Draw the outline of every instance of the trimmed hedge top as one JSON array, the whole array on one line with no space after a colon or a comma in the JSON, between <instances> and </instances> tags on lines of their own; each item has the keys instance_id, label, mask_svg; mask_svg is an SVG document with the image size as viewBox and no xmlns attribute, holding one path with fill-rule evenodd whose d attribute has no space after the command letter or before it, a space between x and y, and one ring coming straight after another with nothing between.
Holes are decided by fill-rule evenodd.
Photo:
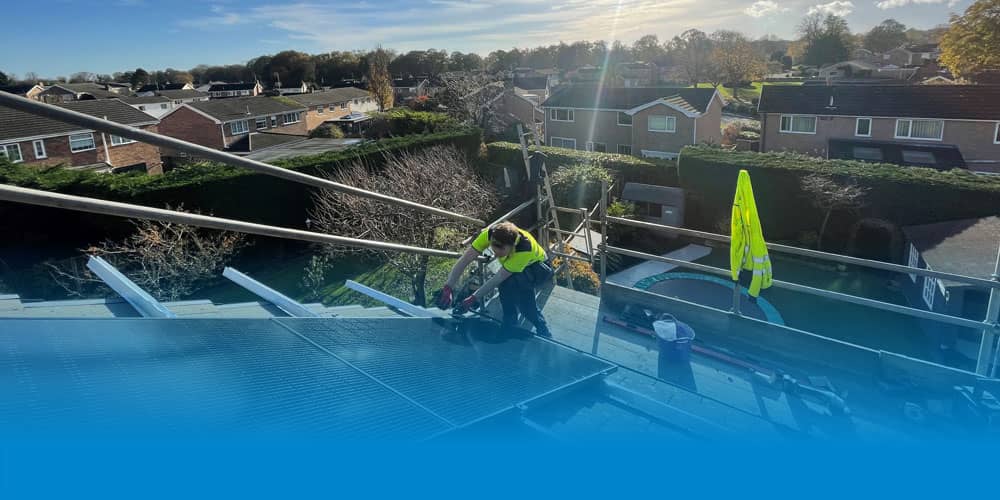
<instances>
[{"instance_id":1,"label":"trimmed hedge top","mask_svg":"<svg viewBox=\"0 0 1000 500\"><path fill-rule=\"evenodd\" d=\"M677 185L675 161L641 158L633 156L608 153L592 152L545 146L530 146L529 151L540 151L547 155L547 168L551 171L564 166L583 163L592 164L621 173L627 181L673 186ZM487 145L488 160L493 163L523 169L523 160L520 144L509 142L494 142Z\"/></svg>"},{"instance_id":2,"label":"trimmed hedge top","mask_svg":"<svg viewBox=\"0 0 1000 500\"><path fill-rule=\"evenodd\" d=\"M837 177L849 177L861 180L882 181L913 184L922 186L935 185L964 189L985 190L1000 194L1000 176L979 175L963 169L955 169L944 171L926 168L902 166L894 164L871 163L849 160L828 160L795 153L780 152L776 153L733 152L705 146L690 146L683 149L678 167L679 175L682 180L701 164L710 163L716 166L727 166L751 169L757 168L782 170L803 175L816 174L825 174Z\"/></svg>"}]
</instances>

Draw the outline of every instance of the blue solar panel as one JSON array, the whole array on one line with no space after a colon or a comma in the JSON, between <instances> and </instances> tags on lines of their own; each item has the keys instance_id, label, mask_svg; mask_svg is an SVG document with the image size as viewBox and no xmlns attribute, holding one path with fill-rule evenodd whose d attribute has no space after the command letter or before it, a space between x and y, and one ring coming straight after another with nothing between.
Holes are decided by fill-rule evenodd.
<instances>
[{"instance_id":1,"label":"blue solar panel","mask_svg":"<svg viewBox=\"0 0 1000 500\"><path fill-rule=\"evenodd\" d=\"M301 319L281 318L276 321L288 326L344 360L372 375L457 426L465 425L483 417L511 407L537 396L613 368L610 364L537 338L521 338L497 337L496 326L487 322L469 323L475 327L457 333L424 319L408 318L373 319L344 319L334 322L321 319Z\"/></svg>"},{"instance_id":2,"label":"blue solar panel","mask_svg":"<svg viewBox=\"0 0 1000 500\"><path fill-rule=\"evenodd\" d=\"M0 427L11 434L63 432L78 435L97 433L254 433L402 439L428 437L450 426L270 320L119 320L0 320Z\"/></svg>"},{"instance_id":3,"label":"blue solar panel","mask_svg":"<svg viewBox=\"0 0 1000 500\"><path fill-rule=\"evenodd\" d=\"M0 434L90 436L103 433L177 434L210 433L321 436L343 438L423 439L473 422L533 398L611 369L612 365L538 339L503 339L487 326L457 333L426 319L281 319L262 320L206 319L0 319Z\"/></svg>"}]
</instances>

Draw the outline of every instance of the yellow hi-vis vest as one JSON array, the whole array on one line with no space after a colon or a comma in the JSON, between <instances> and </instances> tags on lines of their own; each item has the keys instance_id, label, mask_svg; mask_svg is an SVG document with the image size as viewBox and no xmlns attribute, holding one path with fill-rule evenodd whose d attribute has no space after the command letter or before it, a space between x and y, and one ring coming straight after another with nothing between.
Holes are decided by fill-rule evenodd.
<instances>
[{"instance_id":1,"label":"yellow hi-vis vest","mask_svg":"<svg viewBox=\"0 0 1000 500\"><path fill-rule=\"evenodd\" d=\"M733 281L738 281L740 271L744 269L753 271L752 281L748 291L751 296L755 297L759 296L760 290L770 287L772 283L772 269L762 231L749 176L747 170L740 170L732 210L731 233L732 237L731 248L731 269Z\"/></svg>"}]
</instances>

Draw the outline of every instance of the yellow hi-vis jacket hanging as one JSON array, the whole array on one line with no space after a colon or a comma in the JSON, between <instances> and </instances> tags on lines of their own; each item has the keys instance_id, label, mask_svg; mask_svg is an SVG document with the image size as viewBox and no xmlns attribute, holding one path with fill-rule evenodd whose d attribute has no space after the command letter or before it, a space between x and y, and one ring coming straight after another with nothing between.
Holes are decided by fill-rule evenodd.
<instances>
[{"instance_id":1,"label":"yellow hi-vis jacket hanging","mask_svg":"<svg viewBox=\"0 0 1000 500\"><path fill-rule=\"evenodd\" d=\"M741 270L745 269L753 271L753 277L748 292L753 297L757 297L762 289L770 287L772 283L772 270L758 215L749 175L746 170L740 170L732 210L731 233L732 237L731 248L731 269L733 281L738 281Z\"/></svg>"}]
</instances>

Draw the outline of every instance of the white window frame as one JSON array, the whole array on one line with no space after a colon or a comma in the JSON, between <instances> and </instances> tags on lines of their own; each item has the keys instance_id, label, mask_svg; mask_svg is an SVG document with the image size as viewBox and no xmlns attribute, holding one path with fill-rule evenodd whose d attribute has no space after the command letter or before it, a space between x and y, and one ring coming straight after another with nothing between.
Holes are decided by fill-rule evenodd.
<instances>
[{"instance_id":1,"label":"white window frame","mask_svg":"<svg viewBox=\"0 0 1000 500\"><path fill-rule=\"evenodd\" d=\"M325 105L319 105L318 107L317 105L316 112L318 114L323 114L325 110Z\"/></svg>"},{"instance_id":2,"label":"white window frame","mask_svg":"<svg viewBox=\"0 0 1000 500\"><path fill-rule=\"evenodd\" d=\"M549 108L549 117L550 121L561 122L569 122L567 123L575 122L575 110L568 108ZM558 111L565 111L567 119L563 120L558 118Z\"/></svg>"},{"instance_id":3,"label":"white window frame","mask_svg":"<svg viewBox=\"0 0 1000 500\"><path fill-rule=\"evenodd\" d=\"M161 103L160 105L160 109L169 109L169 103Z\"/></svg>"},{"instance_id":4,"label":"white window frame","mask_svg":"<svg viewBox=\"0 0 1000 500\"><path fill-rule=\"evenodd\" d=\"M283 113L282 117L283 125L287 125L301 122L301 117L299 112L291 112L289 113ZM291 120L288 118L292 118Z\"/></svg>"},{"instance_id":5,"label":"white window frame","mask_svg":"<svg viewBox=\"0 0 1000 500\"><path fill-rule=\"evenodd\" d=\"M914 245L911 243L909 246L908 259L907 266L914 268L919 268L919 253ZM917 274L909 274L910 279L916 284L917 278Z\"/></svg>"},{"instance_id":6,"label":"white window frame","mask_svg":"<svg viewBox=\"0 0 1000 500\"><path fill-rule=\"evenodd\" d=\"M1000 144L1000 123L999 121L996 125L994 136L994 140L993 143L996 144Z\"/></svg>"},{"instance_id":7,"label":"white window frame","mask_svg":"<svg viewBox=\"0 0 1000 500\"><path fill-rule=\"evenodd\" d=\"M623 144L618 144L617 147L617 154L630 155L631 157L632 153L632 147L631 145ZM622 152L623 147L624 148L628 148L628 152Z\"/></svg>"},{"instance_id":8,"label":"white window frame","mask_svg":"<svg viewBox=\"0 0 1000 500\"><path fill-rule=\"evenodd\" d=\"M33 147L33 151L36 159L47 159L47 151L45 147L44 140L36 140L32 142ZM39 149L41 150L41 154L39 154Z\"/></svg>"},{"instance_id":9,"label":"white window frame","mask_svg":"<svg viewBox=\"0 0 1000 500\"><path fill-rule=\"evenodd\" d=\"M82 134L76 134L68 136L70 150L72 154L94 150L96 149L96 142L93 136L93 133L84 133ZM86 136L88 136L92 145L88 148L82 149L74 149L73 144L74 137L80 138Z\"/></svg>"},{"instance_id":10,"label":"white window frame","mask_svg":"<svg viewBox=\"0 0 1000 500\"><path fill-rule=\"evenodd\" d=\"M596 142L587 142L586 145L586 150L589 152L595 152L594 144L598 144L604 146L604 153L607 153L607 145L606 143Z\"/></svg>"},{"instance_id":11,"label":"white window frame","mask_svg":"<svg viewBox=\"0 0 1000 500\"><path fill-rule=\"evenodd\" d=\"M624 126L631 127L633 126L632 122L634 117L632 115L628 115L626 112L622 112L620 111L618 112L617 113L617 119L616 117L618 127L619 126ZM629 116L630 118L630 123L622 123L621 120L622 115Z\"/></svg>"},{"instance_id":12,"label":"white window frame","mask_svg":"<svg viewBox=\"0 0 1000 500\"><path fill-rule=\"evenodd\" d=\"M239 120L237 121L229 122L230 134L234 136L249 133L249 125L248 120ZM238 132L237 129L234 125L241 124L242 126Z\"/></svg>"},{"instance_id":13,"label":"white window frame","mask_svg":"<svg viewBox=\"0 0 1000 500\"><path fill-rule=\"evenodd\" d=\"M872 118L868 117L856 117L855 132L855 136L860 137L872 137L872 126L873 122ZM858 132L859 126L862 120L866 120L868 123L868 134L861 134Z\"/></svg>"},{"instance_id":14,"label":"white window frame","mask_svg":"<svg viewBox=\"0 0 1000 500\"><path fill-rule=\"evenodd\" d=\"M13 163L19 163L24 161L23 155L21 151L19 143L11 143L13 144L0 145L0 150L2 150L2 155ZM12 147L15 148L17 151L18 160L11 160L7 149Z\"/></svg>"},{"instance_id":15,"label":"white window frame","mask_svg":"<svg viewBox=\"0 0 1000 500\"><path fill-rule=\"evenodd\" d=\"M255 129L259 130L262 129L266 129L268 124L268 117L257 117L255 120Z\"/></svg>"},{"instance_id":16,"label":"white window frame","mask_svg":"<svg viewBox=\"0 0 1000 500\"><path fill-rule=\"evenodd\" d=\"M277 115L272 115L274 116L270 116L270 127L272 128L277 127L278 117Z\"/></svg>"},{"instance_id":17,"label":"white window frame","mask_svg":"<svg viewBox=\"0 0 1000 500\"><path fill-rule=\"evenodd\" d=\"M556 137L554 136L549 138L549 145L553 147L558 147L566 149L571 149L576 150L576 138L572 138ZM556 146L551 143L555 140L558 140L562 142L563 145L559 146ZM572 141L573 147L571 148L567 148L564 143Z\"/></svg>"},{"instance_id":18,"label":"white window frame","mask_svg":"<svg viewBox=\"0 0 1000 500\"><path fill-rule=\"evenodd\" d=\"M135 140L111 134L110 133L110 138L111 146L117 146L131 144L137 142Z\"/></svg>"},{"instance_id":19,"label":"white window frame","mask_svg":"<svg viewBox=\"0 0 1000 500\"><path fill-rule=\"evenodd\" d=\"M894 135L895 139L919 140L930 141L942 141L945 124L945 120L912 119L897 119L895 124ZM913 121L937 122L941 123L940 133L937 138L932 138L912 137ZM899 126L901 122L909 122L907 134L909 135L903 136L899 135Z\"/></svg>"},{"instance_id":20,"label":"white window frame","mask_svg":"<svg viewBox=\"0 0 1000 500\"><path fill-rule=\"evenodd\" d=\"M790 114L782 114L779 118L779 133L786 134L793 134L814 135L817 133L818 125L818 115ZM792 130L793 126L793 122L795 118L812 118L814 124L812 132L804 132ZM790 119L789 123L790 127L787 131L782 128L785 116Z\"/></svg>"},{"instance_id":21,"label":"white window frame","mask_svg":"<svg viewBox=\"0 0 1000 500\"><path fill-rule=\"evenodd\" d=\"M647 131L651 132L662 133L676 133L676 117L669 115L649 115L647 118ZM665 120L665 129L661 130L657 129L653 129L651 125L652 121L651 118L658 118L662 116Z\"/></svg>"},{"instance_id":22,"label":"white window frame","mask_svg":"<svg viewBox=\"0 0 1000 500\"><path fill-rule=\"evenodd\" d=\"M924 284L922 292L922 297L929 310L933 310L934 299L937 288L937 279L930 276L924 276Z\"/></svg>"}]
</instances>

